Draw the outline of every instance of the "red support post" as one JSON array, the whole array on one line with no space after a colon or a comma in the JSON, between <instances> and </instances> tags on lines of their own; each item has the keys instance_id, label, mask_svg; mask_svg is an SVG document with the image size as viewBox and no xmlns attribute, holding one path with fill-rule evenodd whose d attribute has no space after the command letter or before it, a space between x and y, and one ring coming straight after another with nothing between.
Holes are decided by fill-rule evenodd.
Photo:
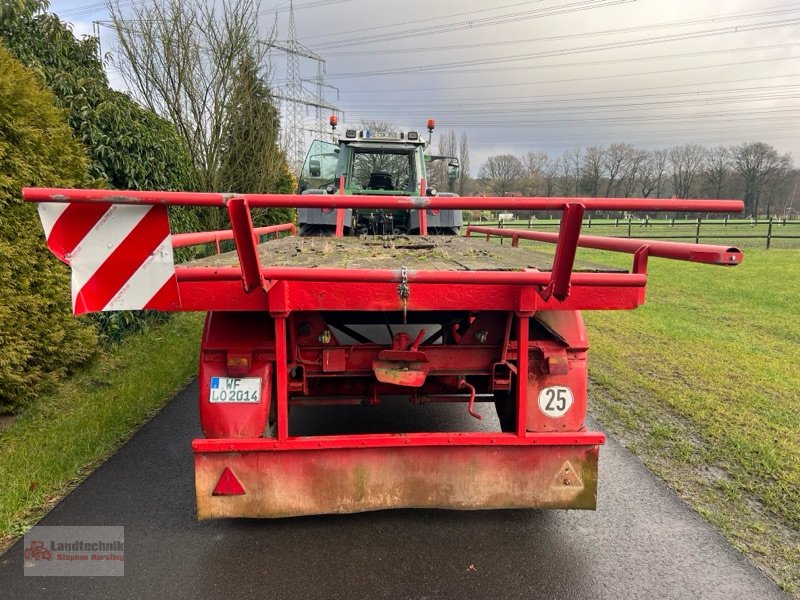
<instances>
[{"instance_id":1,"label":"red support post","mask_svg":"<svg viewBox=\"0 0 800 600\"><path fill-rule=\"evenodd\" d=\"M335 237L339 238L343 237L344 233L344 223L345 209L339 208L336 213L336 222Z\"/></svg>"},{"instance_id":2,"label":"red support post","mask_svg":"<svg viewBox=\"0 0 800 600\"><path fill-rule=\"evenodd\" d=\"M241 275L245 292L249 292L257 287L265 288L258 256L256 236L253 229L251 216L247 200L239 198L229 200L228 208L234 240L241 267Z\"/></svg>"},{"instance_id":3,"label":"red support post","mask_svg":"<svg viewBox=\"0 0 800 600\"><path fill-rule=\"evenodd\" d=\"M517 437L526 437L527 413L527 387L529 363L529 316L520 314L518 317L518 337L517 384Z\"/></svg>"},{"instance_id":4,"label":"red support post","mask_svg":"<svg viewBox=\"0 0 800 600\"><path fill-rule=\"evenodd\" d=\"M424 236L428 234L427 223L427 209L422 207L419 211L419 223L420 235ZM424 198L426 195L426 182L425 178L421 178L420 183L420 196Z\"/></svg>"},{"instance_id":5,"label":"red support post","mask_svg":"<svg viewBox=\"0 0 800 600\"><path fill-rule=\"evenodd\" d=\"M344 209L345 208L341 207L336 209L337 210L336 215L335 236L339 238L343 237L344 233ZM342 174L339 181L339 195L345 195L345 178Z\"/></svg>"},{"instance_id":6,"label":"red support post","mask_svg":"<svg viewBox=\"0 0 800 600\"><path fill-rule=\"evenodd\" d=\"M571 276L580 235L580 230L584 212L584 207L579 204L568 204L564 209L561 221L560 228L552 270L550 283L542 292L542 296L545 300L552 296L561 301L567 298L569 294ZM520 237L517 232L516 237Z\"/></svg>"},{"instance_id":7,"label":"red support post","mask_svg":"<svg viewBox=\"0 0 800 600\"><path fill-rule=\"evenodd\" d=\"M276 368L275 369L276 384L277 430L277 438L279 444L286 441L289 435L288 386L287 341L286 314L274 315Z\"/></svg>"}]
</instances>

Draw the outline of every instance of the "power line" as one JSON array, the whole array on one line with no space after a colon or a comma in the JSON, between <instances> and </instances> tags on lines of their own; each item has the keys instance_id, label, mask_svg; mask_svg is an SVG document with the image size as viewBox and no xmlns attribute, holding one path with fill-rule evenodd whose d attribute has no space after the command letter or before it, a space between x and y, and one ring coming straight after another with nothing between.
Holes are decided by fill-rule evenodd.
<instances>
[{"instance_id":1,"label":"power line","mask_svg":"<svg viewBox=\"0 0 800 600\"><path fill-rule=\"evenodd\" d=\"M401 54L445 51L478 48L482 50L490 47L507 46L521 44L567 40L571 39L623 34L692 25L742 19L749 19L788 13L797 12L799 5L792 5L792 8L774 8L770 10L752 11L694 19L688 19L664 23L585 32L552 36L529 38L518 40L509 40L440 46L404 46L399 48L378 50L354 50L325 53L328 57L377 55L388 54Z\"/></svg>"},{"instance_id":2,"label":"power line","mask_svg":"<svg viewBox=\"0 0 800 600\"><path fill-rule=\"evenodd\" d=\"M775 61L780 60L796 60L796 57L783 57L772 59L759 59L751 61L740 61L733 63L727 63L698 67L689 67L677 69L671 69L659 71L642 72L636 73L605 76L591 77L575 79L574 81L582 81L599 80L623 77L629 77L645 75L660 75L672 73L699 70L703 70L709 68L732 66L741 66L751 64ZM401 106L407 106L405 103ZM558 82L564 81L560 79Z\"/></svg>"},{"instance_id":3,"label":"power line","mask_svg":"<svg viewBox=\"0 0 800 600\"><path fill-rule=\"evenodd\" d=\"M503 24L560 15L569 14L635 2L638 0L579 0L579 1L559 6L521 11L498 16L447 24L438 25L406 30L398 32L349 38L345 40L326 43L315 45L319 49L330 49L374 42L382 42L446 33L463 30L471 30Z\"/></svg>"},{"instance_id":4,"label":"power line","mask_svg":"<svg viewBox=\"0 0 800 600\"><path fill-rule=\"evenodd\" d=\"M59 16L68 18L86 16L98 11L104 10L108 4L106 0L102 0L71 9L67 9L59 12ZM293 10L301 10L321 7L349 2L353 0L318 0L297 4L293 6ZM262 15L270 13L289 12L290 8L289 3L283 3L275 6L273 9L261 11L257 14ZM115 5L121 8L125 8L134 4L136 0L121 0Z\"/></svg>"},{"instance_id":5,"label":"power line","mask_svg":"<svg viewBox=\"0 0 800 600\"><path fill-rule=\"evenodd\" d=\"M468 100L458 100L459 107L478 105L482 107L510 104L516 105L521 100L543 104L555 101L549 99L574 99L578 97L588 97L589 101L598 100L629 99L634 98L659 97L678 95L695 95L703 93L713 94L747 90L763 90L780 88L790 86L789 84L782 86L762 86L750 88L732 88L717 90L701 90L682 92L647 94L642 93L626 96L607 96L592 92L576 92L530 96L505 97L501 100L490 100L472 97ZM676 88L694 87L711 84L718 85L724 83L748 82L789 77L800 77L800 72L796 74L737 79L717 82L707 82L687 84L677 84L665 86L647 87L646 90L660 90ZM387 104L391 107L403 105L394 100L367 102L366 107L384 108ZM641 92L642 87L614 90L618 92ZM449 106L453 104L452 100L445 99L434 101ZM433 101L428 101L425 106L430 106Z\"/></svg>"},{"instance_id":6,"label":"power line","mask_svg":"<svg viewBox=\"0 0 800 600\"><path fill-rule=\"evenodd\" d=\"M654 56L639 56L623 59L600 60L588 61L577 63L564 63L537 65L536 69L545 69L554 68L565 69L579 67L596 67L600 65L625 63L645 60L658 60L684 58L723 53L731 53L757 51L800 46L800 43L794 43L715 50ZM580 82L592 80L598 80L645 75L656 75L694 70L700 70L722 66L734 66L777 60L797 60L795 56L760 59L752 61L725 63L667 70L597 76L590 76L553 80L518 81L505 83L493 83L491 88L511 87L560 83ZM472 90L476 88L475 84L457 86L448 86L404 87L393 91L393 93L412 93L448 90ZM349 89L350 93L367 94L373 93L386 94L385 89Z\"/></svg>"},{"instance_id":7,"label":"power line","mask_svg":"<svg viewBox=\"0 0 800 600\"><path fill-rule=\"evenodd\" d=\"M408 66L377 71L366 71L346 73L331 75L331 78L346 78L426 72L446 70L450 73L460 73L459 67L493 65L510 62L530 61L541 58L624 48L722 35L728 33L739 33L777 27L800 24L800 18L762 23L728 27L698 32L687 33L635 40L614 42L571 48L493 58L464 60L433 64Z\"/></svg>"},{"instance_id":8,"label":"power line","mask_svg":"<svg viewBox=\"0 0 800 600\"><path fill-rule=\"evenodd\" d=\"M750 115L749 120L768 120L769 117L753 119L754 115L775 115L774 120L785 122L788 116L800 115L800 108L776 109L754 111L701 112L680 114L664 114L656 116L634 118L629 115L598 117L588 117L549 119L536 120L519 118L506 120L484 118L480 119L463 119L455 118L446 120L449 126L467 126L479 128L496 128L503 127L518 128L534 126L544 128L557 128L561 129L568 125L579 125L583 127L596 124L618 124L622 126L687 122L708 124L712 118L719 120L730 121L745 120L745 115Z\"/></svg>"},{"instance_id":9,"label":"power line","mask_svg":"<svg viewBox=\"0 0 800 600\"><path fill-rule=\"evenodd\" d=\"M377 25L370 27L370 31L374 32L394 28L401 27L405 25L418 25L422 23L451 19L455 17L459 17L502 10L508 8L513 8L521 6L529 6L530 4L545 1L543 0L526 0L526 1L488 8L458 13L451 13L438 17L431 17L391 24L383 25ZM363 33L363 27L362 29L334 32L325 34L325 32L316 36L316 39L323 39L333 37L343 36L348 37L352 34L357 33Z\"/></svg>"}]
</instances>

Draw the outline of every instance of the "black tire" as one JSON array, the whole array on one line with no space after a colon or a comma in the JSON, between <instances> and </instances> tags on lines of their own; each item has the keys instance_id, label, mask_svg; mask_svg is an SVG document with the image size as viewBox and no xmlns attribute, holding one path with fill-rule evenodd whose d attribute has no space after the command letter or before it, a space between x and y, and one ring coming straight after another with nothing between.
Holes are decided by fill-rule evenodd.
<instances>
[{"instance_id":1,"label":"black tire","mask_svg":"<svg viewBox=\"0 0 800 600\"><path fill-rule=\"evenodd\" d=\"M502 432L507 433L511 433L516 432L516 418L517 414L516 399L516 389L512 384L512 389L507 391L499 391L494 393L494 402L497 415L500 422Z\"/></svg>"},{"instance_id":2,"label":"black tire","mask_svg":"<svg viewBox=\"0 0 800 600\"><path fill-rule=\"evenodd\" d=\"M435 235L452 236L456 236L460 233L458 228L454 227L440 227L428 231Z\"/></svg>"},{"instance_id":3,"label":"black tire","mask_svg":"<svg viewBox=\"0 0 800 600\"><path fill-rule=\"evenodd\" d=\"M302 237L331 237L335 236L335 227L326 225L314 225L306 224L300 226L300 231L299 235Z\"/></svg>"}]
</instances>

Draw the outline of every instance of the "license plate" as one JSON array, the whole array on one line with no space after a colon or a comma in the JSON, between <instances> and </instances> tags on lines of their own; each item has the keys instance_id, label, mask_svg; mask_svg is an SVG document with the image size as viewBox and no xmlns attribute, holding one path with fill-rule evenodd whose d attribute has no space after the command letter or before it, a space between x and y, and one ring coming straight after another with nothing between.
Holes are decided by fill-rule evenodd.
<instances>
[{"instance_id":1,"label":"license plate","mask_svg":"<svg viewBox=\"0 0 800 600\"><path fill-rule=\"evenodd\" d=\"M261 378L242 378L212 377L210 383L210 403L259 403L261 396Z\"/></svg>"}]
</instances>

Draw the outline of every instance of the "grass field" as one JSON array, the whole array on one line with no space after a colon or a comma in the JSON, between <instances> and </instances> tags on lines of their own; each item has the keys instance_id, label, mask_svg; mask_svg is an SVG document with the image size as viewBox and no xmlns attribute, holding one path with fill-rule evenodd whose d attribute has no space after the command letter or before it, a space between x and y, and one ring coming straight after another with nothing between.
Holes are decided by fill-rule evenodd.
<instances>
[{"instance_id":1,"label":"grass field","mask_svg":"<svg viewBox=\"0 0 800 600\"><path fill-rule=\"evenodd\" d=\"M747 553L791 593L800 594L800 318L800 250L750 250L741 266L732 269L651 259L647 304L635 311L598 311L585 314L592 346L590 362L592 409L599 420L616 433L704 516L719 527L735 546ZM598 251L579 251L579 256L610 264L628 265L629 258Z\"/></svg>"},{"instance_id":2,"label":"grass field","mask_svg":"<svg viewBox=\"0 0 800 600\"><path fill-rule=\"evenodd\" d=\"M133 335L61 384L49 395L42 398L14 423L0 433L0 554L16 538L22 535L58 501L118 448L196 373L203 316L196 314L180 314L158 327Z\"/></svg>"}]
</instances>

